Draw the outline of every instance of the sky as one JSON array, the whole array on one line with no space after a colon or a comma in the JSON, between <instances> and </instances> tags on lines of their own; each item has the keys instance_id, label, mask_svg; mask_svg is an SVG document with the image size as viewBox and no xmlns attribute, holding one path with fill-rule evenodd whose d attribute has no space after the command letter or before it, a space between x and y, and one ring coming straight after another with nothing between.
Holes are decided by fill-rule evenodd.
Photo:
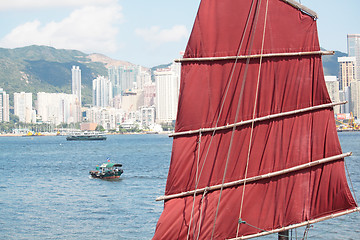
<instances>
[{"instance_id":1,"label":"sky","mask_svg":"<svg viewBox=\"0 0 360 240\"><path fill-rule=\"evenodd\" d=\"M73 49L82 51L86 53L101 53L114 59L126 61L146 67L151 67L172 62L180 56L180 52L184 51L189 37L199 4L200 0L110 0L1 0L0 5L0 48L14 48L32 45L43 45L50 46L60 49ZM346 39L347 34L360 33L360 0L299 0L302 4L317 12L319 19L317 19L320 44L324 49L347 52Z\"/></svg>"}]
</instances>

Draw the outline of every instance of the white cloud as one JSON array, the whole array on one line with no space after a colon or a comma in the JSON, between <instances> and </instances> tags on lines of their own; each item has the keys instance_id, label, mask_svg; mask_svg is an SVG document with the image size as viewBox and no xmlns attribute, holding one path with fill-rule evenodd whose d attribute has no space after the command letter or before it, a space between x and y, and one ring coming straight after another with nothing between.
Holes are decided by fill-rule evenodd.
<instances>
[{"instance_id":1,"label":"white cloud","mask_svg":"<svg viewBox=\"0 0 360 240\"><path fill-rule=\"evenodd\" d=\"M176 25L169 29L162 29L161 30L159 26L154 26L148 29L136 29L135 32L138 36L140 36L146 41L151 43L155 45L159 45L164 43L173 42L177 42L183 39L188 37L188 32L185 25Z\"/></svg>"},{"instance_id":2,"label":"white cloud","mask_svg":"<svg viewBox=\"0 0 360 240\"><path fill-rule=\"evenodd\" d=\"M118 5L110 5L101 7L89 6L73 11L70 15L61 21L57 22L52 22L43 24L37 20L20 25L15 28L0 41L2 47L12 48L30 45L50 45L57 48L75 49L87 52L99 52L108 53L117 50L118 44L116 40L117 32L117 26L122 20L122 8Z\"/></svg>"},{"instance_id":3,"label":"white cloud","mask_svg":"<svg viewBox=\"0 0 360 240\"><path fill-rule=\"evenodd\" d=\"M80 7L85 5L98 6L103 6L112 5L117 3L117 0L6 0L1 2L0 7L0 11L15 9L33 9L46 8L69 7Z\"/></svg>"}]
</instances>

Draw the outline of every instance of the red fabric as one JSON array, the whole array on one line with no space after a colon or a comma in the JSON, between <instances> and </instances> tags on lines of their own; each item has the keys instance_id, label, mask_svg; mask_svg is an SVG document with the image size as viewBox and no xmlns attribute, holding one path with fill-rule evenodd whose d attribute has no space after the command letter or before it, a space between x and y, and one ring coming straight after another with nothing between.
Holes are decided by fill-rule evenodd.
<instances>
[{"instance_id":1,"label":"red fabric","mask_svg":"<svg viewBox=\"0 0 360 240\"><path fill-rule=\"evenodd\" d=\"M348 188L342 159L335 162L272 178L247 184L245 190L242 220L261 229L270 230L357 207ZM231 82L229 81L235 61L197 62L182 63L182 77L176 127L176 132L226 125L243 120L252 119L259 68L259 59L252 59L246 67L246 60L240 60L236 65ZM342 153L336 131L333 111L328 108L307 113L255 123L252 140L247 177L251 177L284 169ZM199 134L174 137L172 155L165 194L167 195L195 189L197 158L199 153L201 167L205 161L198 188L221 184L228 154L229 160L225 182L244 179L251 129L251 124L236 128L231 149L229 149L232 133L231 129L218 131L212 139L212 133L204 133L199 146ZM202 0L184 58L197 57L236 56L244 30L245 32L245 40L240 52L243 55L260 53L263 32L266 0L255 2L253 10L250 15L250 29L245 30L246 20L250 11L252 1L228 0ZM286 57L264 58L261 67L259 93L256 104L255 118L331 102L326 88L322 67L321 57L315 55L304 57ZM264 53L273 53L315 51L320 50L317 35L316 23L312 18L280 0L269 0L268 15L266 26ZM193 205L193 196L165 201L164 210L158 222L154 239L186 239ZM223 190L213 239L235 238L243 189L243 185ZM193 224L190 228L190 239L196 239L202 206L201 224L199 239L210 239L213 227L220 191L208 192L201 206L200 202L201 194L195 198ZM242 223L239 236L261 232ZM251 44L251 30L256 24L256 28L252 47ZM259 18L256 23L254 10L259 6ZM239 114L236 120L237 105L241 95ZM240 92L244 85L243 96ZM223 100L224 104L220 113Z\"/></svg>"}]
</instances>

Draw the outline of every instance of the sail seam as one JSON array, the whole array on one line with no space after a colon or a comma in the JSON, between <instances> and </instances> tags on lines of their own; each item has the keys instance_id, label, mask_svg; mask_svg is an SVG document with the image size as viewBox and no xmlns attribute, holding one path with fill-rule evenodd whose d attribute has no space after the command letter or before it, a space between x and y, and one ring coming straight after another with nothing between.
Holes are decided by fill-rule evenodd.
<instances>
[{"instance_id":1,"label":"sail seam","mask_svg":"<svg viewBox=\"0 0 360 240\"><path fill-rule=\"evenodd\" d=\"M289 57L298 56L319 55L333 55L336 53L333 51L309 51L307 52L299 52L279 53L271 53L263 54L245 55L233 56L213 57L208 57L188 58L176 59L175 62L190 62L209 61L217 61L226 60L245 59L260 58L260 57L264 58L271 57Z\"/></svg>"},{"instance_id":2,"label":"sail seam","mask_svg":"<svg viewBox=\"0 0 360 240\"><path fill-rule=\"evenodd\" d=\"M360 212L360 207L356 207L356 208L339 212L338 213L334 213L327 216L322 217L310 220L300 223L281 228L268 231L266 231L255 234L244 236L228 239L229 240L241 240L253 238L267 235L275 233L281 232L292 229L308 225L338 217L352 213L356 212Z\"/></svg>"},{"instance_id":3,"label":"sail seam","mask_svg":"<svg viewBox=\"0 0 360 240\"><path fill-rule=\"evenodd\" d=\"M274 172L264 174L248 178L217 185L209 186L207 187L180 193L163 196L157 198L156 201L169 200L175 198L179 198L202 193L206 190L206 191L210 191L219 190L221 187L226 188L237 186L243 184L245 180L247 183L261 180L282 175L293 172L301 170L306 169L319 165L339 160L352 155L351 151L347 153L345 153L314 161L300 165L285 169Z\"/></svg>"},{"instance_id":4,"label":"sail seam","mask_svg":"<svg viewBox=\"0 0 360 240\"><path fill-rule=\"evenodd\" d=\"M243 121L231 124L228 124L224 126L222 126L211 128L203 128L196 130L191 130L182 132L178 132L170 134L169 133L169 137L173 137L183 135L192 134L202 132L202 133L207 132L215 131L219 130L223 130L227 129L244 125L250 124L253 122L258 122L275 119L281 117L294 115L311 111L327 108L333 107L337 105L347 104L347 101L342 101L344 102L331 103L314 106L306 108L299 109L291 111L274 114L271 114L266 116L248 120Z\"/></svg>"}]
</instances>

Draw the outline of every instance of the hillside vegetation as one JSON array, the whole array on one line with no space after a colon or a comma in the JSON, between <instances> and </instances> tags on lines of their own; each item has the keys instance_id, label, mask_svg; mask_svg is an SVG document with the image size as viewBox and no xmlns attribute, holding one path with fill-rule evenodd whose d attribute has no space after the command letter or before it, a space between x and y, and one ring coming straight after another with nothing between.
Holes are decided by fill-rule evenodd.
<instances>
[{"instance_id":1,"label":"hillside vegetation","mask_svg":"<svg viewBox=\"0 0 360 240\"><path fill-rule=\"evenodd\" d=\"M113 65L134 65L131 63L112 59L100 54L86 54L80 51L72 50L56 49L52 47L32 45L31 46L13 49L8 49L0 48L0 87L10 94L10 105L13 106L13 92L33 92L33 98L36 98L36 92L49 92L54 93L58 92L71 93L71 69L73 65L79 66L82 72L82 100L83 104L89 104L93 101L91 98L92 80L99 75L107 76L108 72L106 66ZM337 76L339 71L339 66L337 61L337 57L346 56L346 54L338 51L332 56L323 56L324 74ZM158 66L151 70L162 67L163 66ZM164 68L170 64L164 64Z\"/></svg>"}]
</instances>

